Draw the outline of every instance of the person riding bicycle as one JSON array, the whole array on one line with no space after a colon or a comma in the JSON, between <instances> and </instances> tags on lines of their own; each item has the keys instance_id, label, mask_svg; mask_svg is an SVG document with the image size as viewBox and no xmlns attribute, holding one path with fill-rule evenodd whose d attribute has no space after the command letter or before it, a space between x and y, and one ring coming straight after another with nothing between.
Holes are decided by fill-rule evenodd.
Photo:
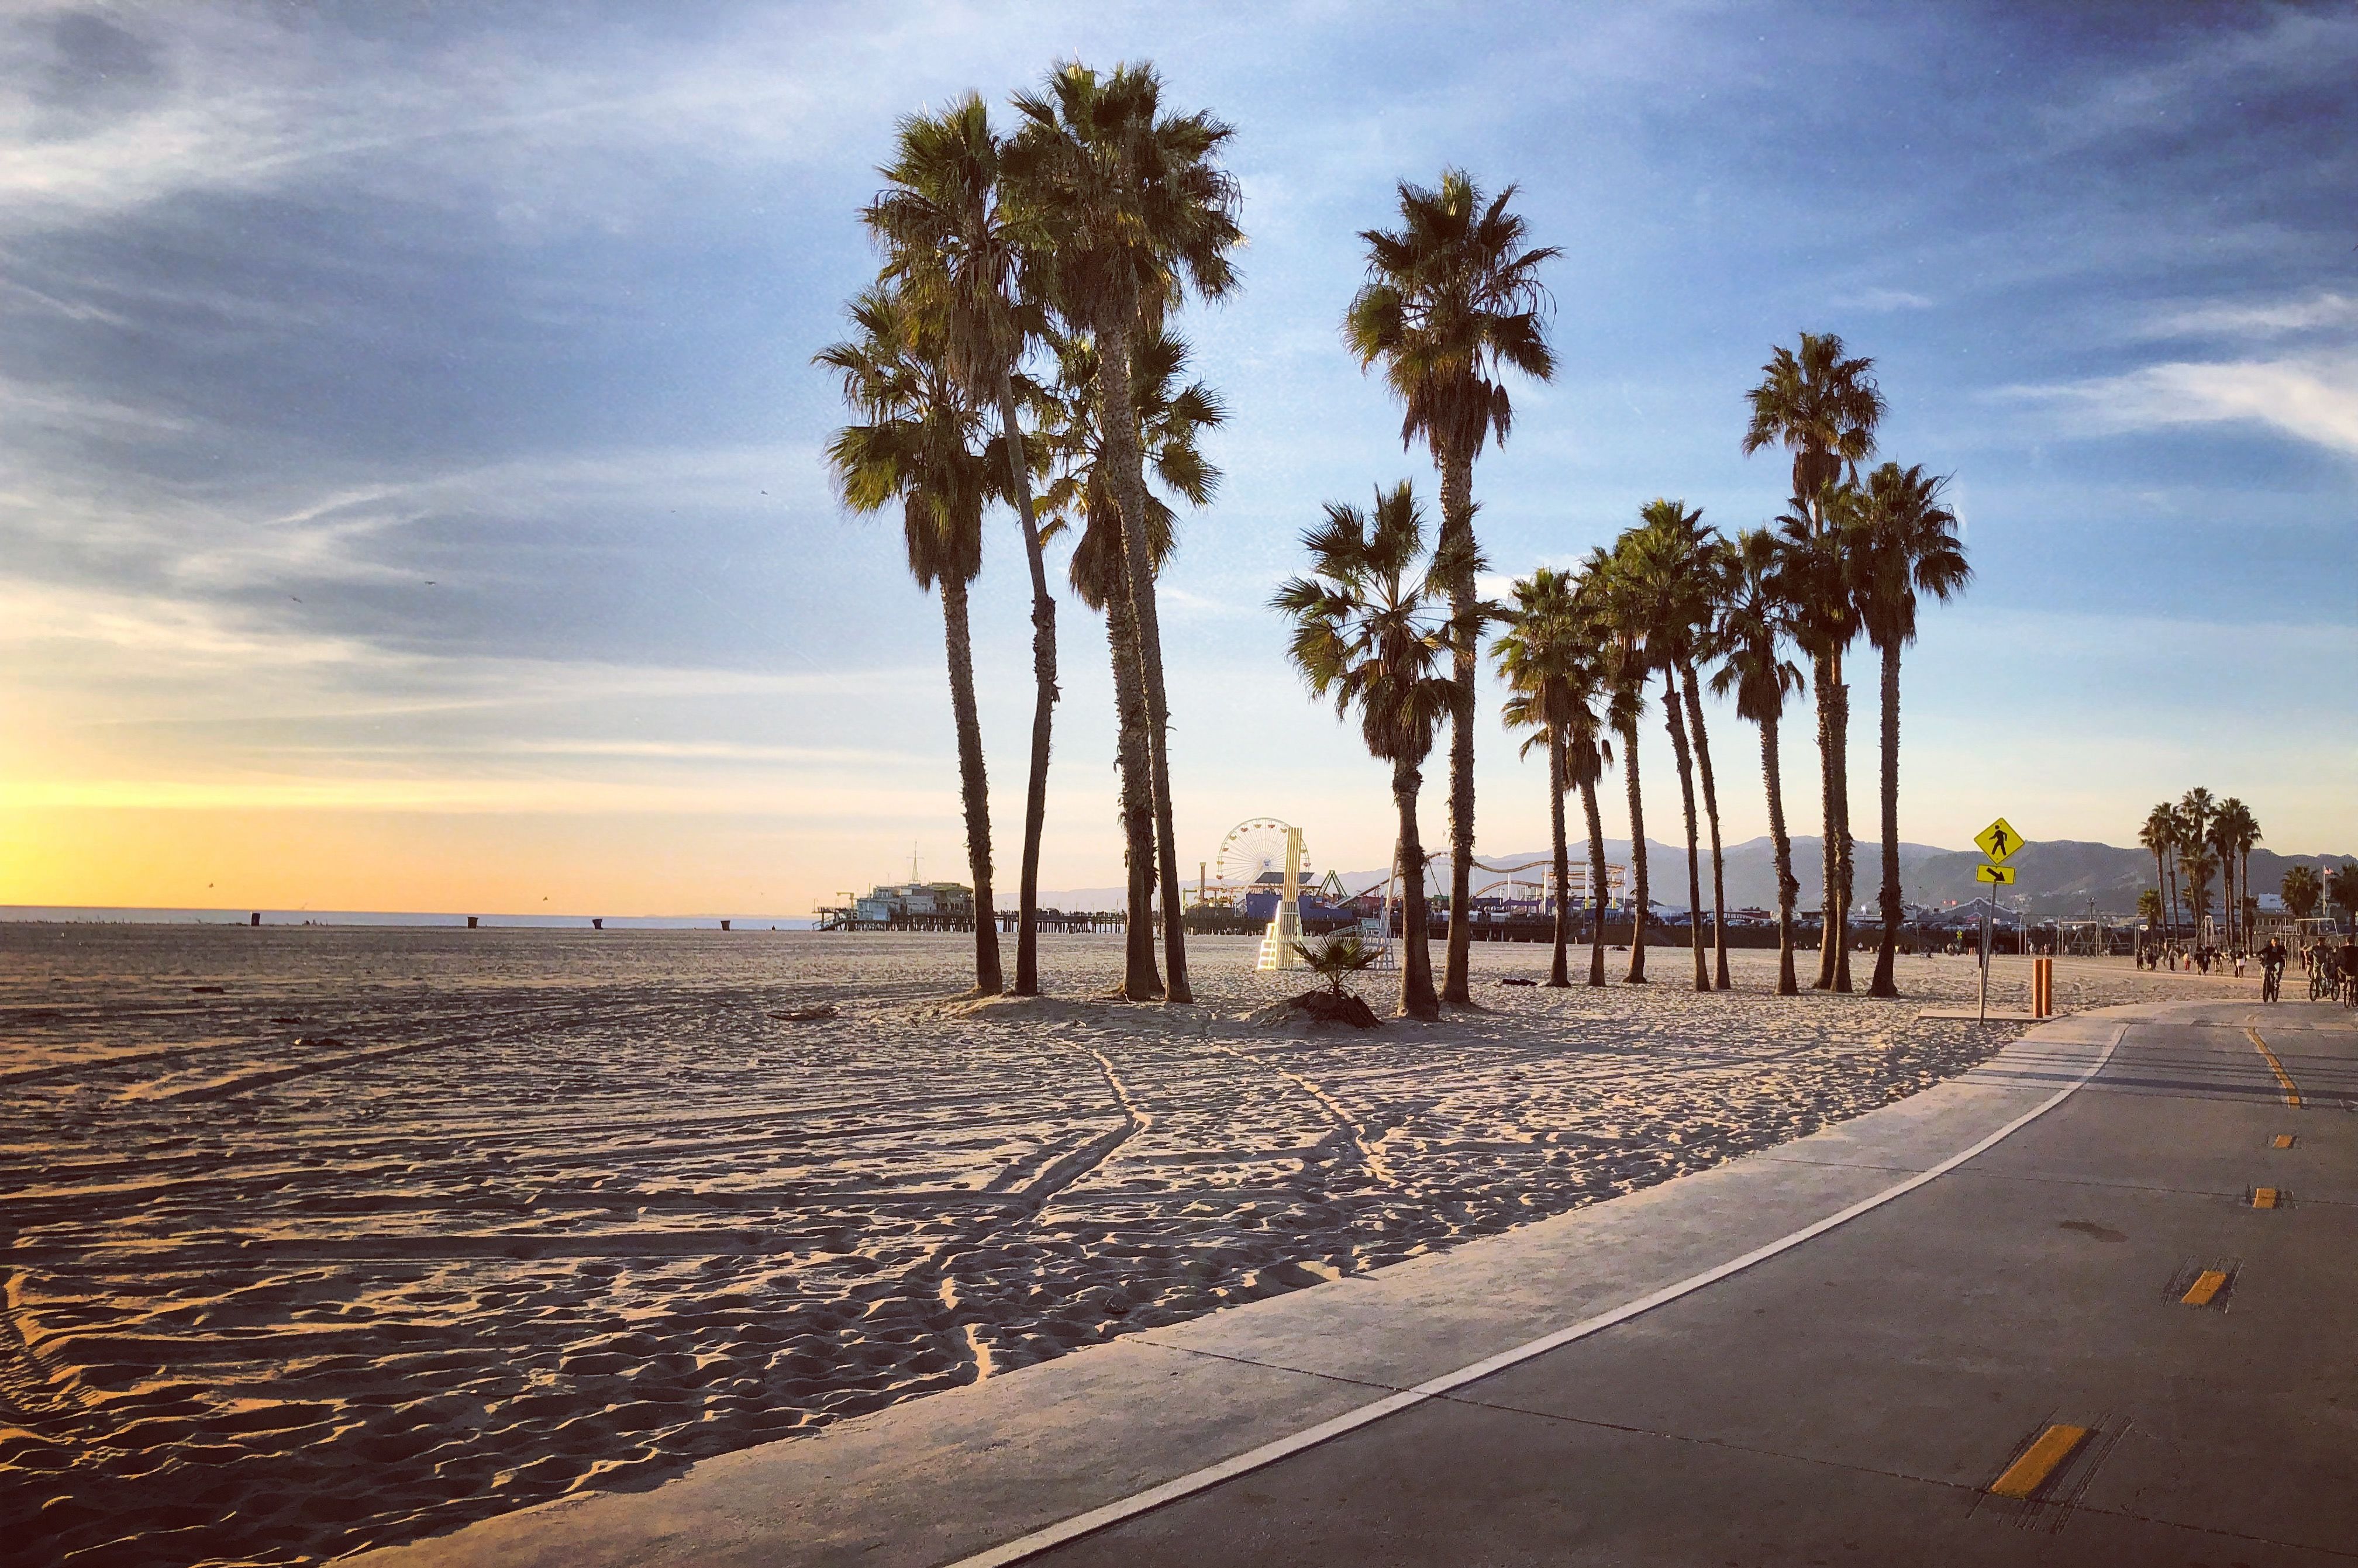
<instances>
[{"instance_id":1,"label":"person riding bicycle","mask_svg":"<svg viewBox=\"0 0 2358 1568\"><path fill-rule=\"evenodd\" d=\"M2257 955L2262 973L2264 1001L2272 1002L2279 999L2283 976L2288 956L2282 942L2272 935Z\"/></svg>"}]
</instances>

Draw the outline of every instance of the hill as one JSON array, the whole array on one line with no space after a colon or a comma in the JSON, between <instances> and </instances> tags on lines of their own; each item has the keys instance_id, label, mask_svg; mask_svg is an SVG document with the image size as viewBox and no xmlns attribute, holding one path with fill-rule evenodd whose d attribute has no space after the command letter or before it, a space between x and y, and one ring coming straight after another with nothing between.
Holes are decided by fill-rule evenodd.
<instances>
[{"instance_id":1,"label":"hill","mask_svg":"<svg viewBox=\"0 0 2358 1568\"><path fill-rule=\"evenodd\" d=\"M2139 892L2155 884L2154 859L2145 850L2082 841L2059 840L2030 843L2011 860L2019 878L2012 891L2036 916L2087 914L2092 901L2102 914L2134 914ZM1903 843L1900 849L1903 894L1909 903L1928 906L1970 902L1983 891L1974 878L1979 851ZM1775 908L1773 844L1764 836L1725 848L1725 888L1729 907ZM1683 910L1687 902L1684 849L1649 838L1650 893L1660 908ZM2321 868L2358 859L2350 855L2288 856L2256 848L2249 862L2254 888L2274 892L2287 870L2298 862ZM1801 886L1798 908L1812 911L1821 906L1820 839L1810 835L1793 838L1794 871ZM1864 841L1855 847L1857 913L1870 917L1880 877L1880 845ZM1043 892L1043 907L1113 909L1120 907L1126 892L1119 886ZM1520 865L1547 859L1545 849L1478 856L1490 865ZM1379 868L1342 872L1344 885L1356 891L1380 881L1386 873ZM1629 840L1607 839L1607 860L1622 866L1629 862ZM1707 849L1701 867L1704 903L1711 900ZM1499 880L1497 873L1476 869L1476 888ZM1585 859L1585 840L1575 838L1572 850L1576 864ZM1444 852L1434 862L1437 874L1446 878L1449 860Z\"/></svg>"}]
</instances>

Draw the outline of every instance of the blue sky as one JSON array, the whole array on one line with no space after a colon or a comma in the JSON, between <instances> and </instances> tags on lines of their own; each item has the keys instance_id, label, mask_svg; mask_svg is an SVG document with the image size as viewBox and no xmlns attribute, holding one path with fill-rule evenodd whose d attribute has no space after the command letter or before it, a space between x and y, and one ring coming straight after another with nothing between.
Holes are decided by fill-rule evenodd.
<instances>
[{"instance_id":1,"label":"blue sky","mask_svg":"<svg viewBox=\"0 0 2358 1568\"><path fill-rule=\"evenodd\" d=\"M20 6L0 23L0 901L801 913L815 898L892 874L915 842L930 873L956 871L960 837L937 606L906 577L892 527L840 514L817 458L841 411L810 361L876 264L855 218L899 115L973 86L997 103L1062 58L1155 59L1175 100L1229 118L1249 241L1237 297L1180 321L1232 416L1207 446L1228 478L1164 579L1181 839L1193 860L1249 815L1304 823L1319 864L1380 865L1390 847L1385 773L1287 676L1268 599L1320 503L1430 470L1336 330L1361 270L1355 231L1387 220L1394 183L1460 164L1517 199L1554 264L1556 383L1518 389L1514 437L1476 469L1483 542L1500 578L1574 558L1668 493L1733 531L1775 515L1785 464L1738 454L1743 394L1773 343L1830 329L1875 359L1891 406L1884 453L1950 474L1979 577L1963 602L1931 615L1907 665L1904 838L1956 846L2001 810L2032 837L2130 840L2146 805L2199 782L2249 802L2280 850L2358 849L2358 719L2346 697L2358 637L2358 11L2347 6ZM1046 885L1116 881L1109 682L1096 619L1067 599ZM1011 888L1030 698L1021 549L1002 515L977 596L978 654L1004 882ZM1482 738L1483 846L1506 852L1545 841L1543 791L1494 724ZM1721 710L1713 728L1731 838L1763 830L1755 739ZM1650 827L1676 832L1676 782L1657 725L1648 738ZM1814 827L1804 712L1786 775L1800 832ZM1855 789L1872 787L1872 708L1855 723Z\"/></svg>"}]
</instances>

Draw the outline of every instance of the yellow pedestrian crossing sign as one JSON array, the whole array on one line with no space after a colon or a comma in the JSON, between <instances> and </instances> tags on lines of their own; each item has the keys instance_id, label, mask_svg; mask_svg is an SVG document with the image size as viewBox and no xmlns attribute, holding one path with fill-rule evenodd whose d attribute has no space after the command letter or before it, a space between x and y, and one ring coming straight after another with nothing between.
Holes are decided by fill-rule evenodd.
<instances>
[{"instance_id":1,"label":"yellow pedestrian crossing sign","mask_svg":"<svg viewBox=\"0 0 2358 1568\"><path fill-rule=\"evenodd\" d=\"M2015 868L1988 864L1977 867L1976 879L1979 882L2001 885L2011 885L2017 881L2017 871Z\"/></svg>"},{"instance_id":2,"label":"yellow pedestrian crossing sign","mask_svg":"<svg viewBox=\"0 0 2358 1568\"><path fill-rule=\"evenodd\" d=\"M2022 847L2022 838L2003 816L1996 820L1976 836L1974 841L1988 860L1995 864L2002 864Z\"/></svg>"}]
</instances>

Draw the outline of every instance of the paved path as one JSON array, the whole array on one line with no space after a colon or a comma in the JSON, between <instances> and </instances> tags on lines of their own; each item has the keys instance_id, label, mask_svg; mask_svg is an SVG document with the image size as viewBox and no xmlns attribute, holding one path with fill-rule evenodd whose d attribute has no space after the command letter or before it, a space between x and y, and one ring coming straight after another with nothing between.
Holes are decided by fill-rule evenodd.
<instances>
[{"instance_id":1,"label":"paved path","mask_svg":"<svg viewBox=\"0 0 2358 1568\"><path fill-rule=\"evenodd\" d=\"M2237 1000L2110 1011L2039 1027L1975 1074L1808 1140L1413 1264L1222 1313L892 1410L818 1438L727 1455L654 1492L560 1502L382 1556L381 1564L822 1563L1120 1565L1199 1563L2323 1563L2358 1559L2358 1029L2337 1009ZM1103 1527L1059 1542L1077 1517Z\"/></svg>"}]
</instances>

